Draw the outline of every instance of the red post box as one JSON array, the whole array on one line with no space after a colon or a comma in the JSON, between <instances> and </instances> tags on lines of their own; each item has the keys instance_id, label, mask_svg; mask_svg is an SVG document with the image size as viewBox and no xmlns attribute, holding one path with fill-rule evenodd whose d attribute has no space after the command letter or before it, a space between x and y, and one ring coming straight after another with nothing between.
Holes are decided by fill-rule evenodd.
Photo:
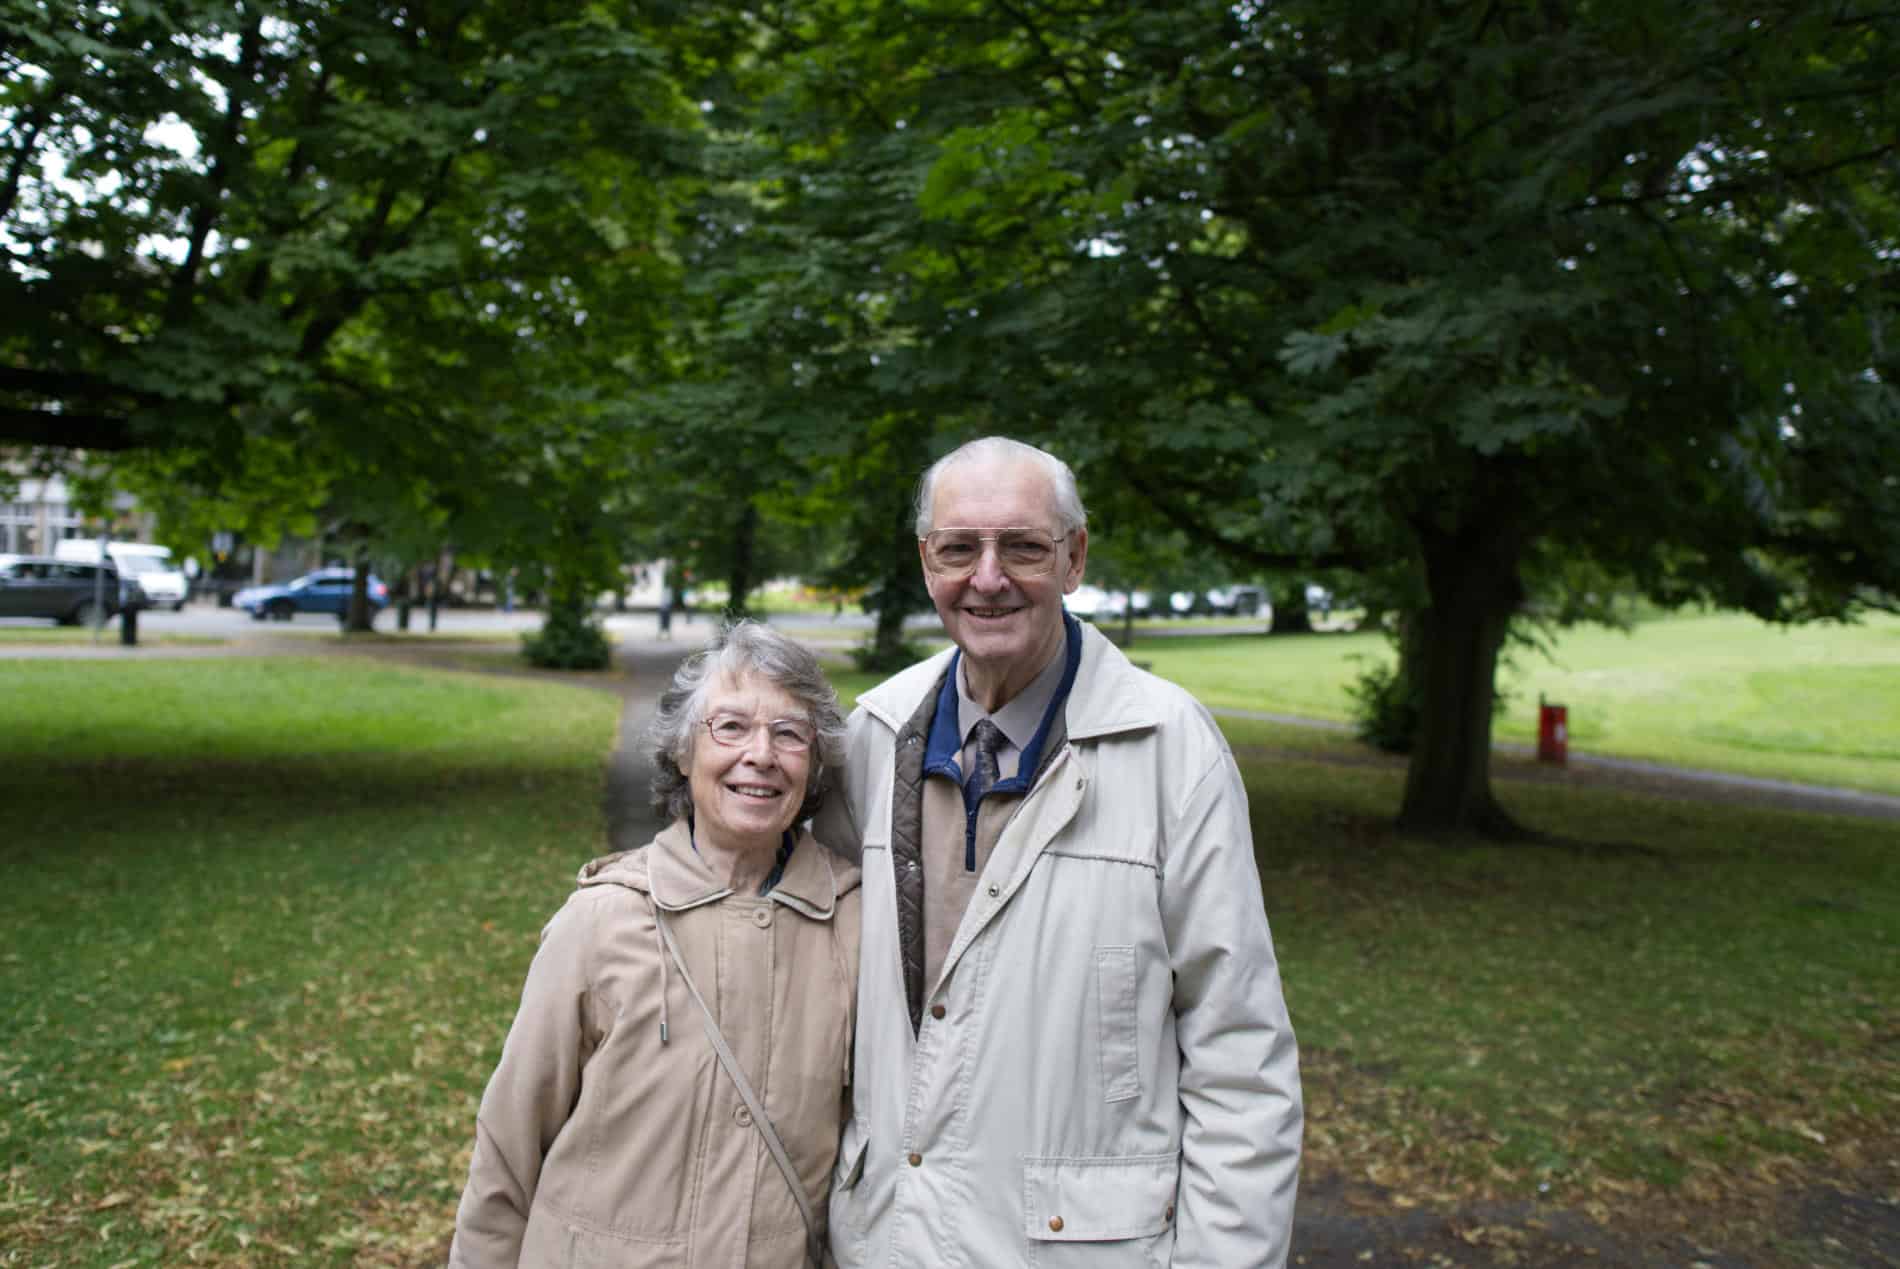
<instances>
[{"instance_id":1,"label":"red post box","mask_svg":"<svg viewBox=\"0 0 1900 1269\"><path fill-rule=\"evenodd\" d=\"M1537 755L1539 761L1562 765L1567 763L1567 709L1565 705L1546 703L1540 695L1539 731Z\"/></svg>"}]
</instances>

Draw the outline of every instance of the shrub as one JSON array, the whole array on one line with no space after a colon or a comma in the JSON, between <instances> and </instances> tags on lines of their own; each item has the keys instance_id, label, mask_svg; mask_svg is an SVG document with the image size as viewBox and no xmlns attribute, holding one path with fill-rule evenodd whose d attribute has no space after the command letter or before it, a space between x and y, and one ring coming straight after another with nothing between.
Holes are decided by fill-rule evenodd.
<instances>
[{"instance_id":1,"label":"shrub","mask_svg":"<svg viewBox=\"0 0 1900 1269\"><path fill-rule=\"evenodd\" d=\"M523 655L532 664L541 668L573 670L603 670L611 665L612 644L601 625L584 608L550 607L542 628L523 635Z\"/></svg>"},{"instance_id":2,"label":"shrub","mask_svg":"<svg viewBox=\"0 0 1900 1269\"><path fill-rule=\"evenodd\" d=\"M1394 754L1409 754L1416 738L1422 710L1416 685L1403 675L1401 662L1375 662L1347 687L1356 737L1380 750ZM1492 714L1494 721L1506 712L1511 698L1506 692L1494 691L1492 698ZM1501 658L1501 665L1511 664L1508 655Z\"/></svg>"},{"instance_id":3,"label":"shrub","mask_svg":"<svg viewBox=\"0 0 1900 1269\"><path fill-rule=\"evenodd\" d=\"M1348 687L1356 736L1384 752L1399 754L1410 753L1421 715L1416 691L1408 680L1403 679L1397 663L1375 662Z\"/></svg>"}]
</instances>

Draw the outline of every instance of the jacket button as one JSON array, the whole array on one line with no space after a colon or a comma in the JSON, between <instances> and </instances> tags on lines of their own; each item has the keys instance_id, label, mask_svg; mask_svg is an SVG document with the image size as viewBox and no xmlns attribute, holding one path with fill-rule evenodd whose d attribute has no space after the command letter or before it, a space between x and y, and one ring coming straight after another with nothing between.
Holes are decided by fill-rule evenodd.
<instances>
[{"instance_id":1,"label":"jacket button","mask_svg":"<svg viewBox=\"0 0 1900 1269\"><path fill-rule=\"evenodd\" d=\"M735 1121L739 1126L748 1127L754 1122L748 1107L740 1106L735 1110L734 1117Z\"/></svg>"},{"instance_id":2,"label":"jacket button","mask_svg":"<svg viewBox=\"0 0 1900 1269\"><path fill-rule=\"evenodd\" d=\"M1064 1222L1060 1215L1050 1218L1048 1225L1049 1229L1053 1232L1060 1232L1064 1227Z\"/></svg>"},{"instance_id":3,"label":"jacket button","mask_svg":"<svg viewBox=\"0 0 1900 1269\"><path fill-rule=\"evenodd\" d=\"M991 898L996 898L1000 892L1000 888L996 883L992 883L987 886L987 895Z\"/></svg>"},{"instance_id":4,"label":"jacket button","mask_svg":"<svg viewBox=\"0 0 1900 1269\"><path fill-rule=\"evenodd\" d=\"M769 927L772 923L772 914L769 907L761 906L753 910L752 920L756 927L763 929Z\"/></svg>"},{"instance_id":5,"label":"jacket button","mask_svg":"<svg viewBox=\"0 0 1900 1269\"><path fill-rule=\"evenodd\" d=\"M913 1152L908 1155L908 1162L910 1166L915 1167L921 1166L923 1159L922 1154Z\"/></svg>"},{"instance_id":6,"label":"jacket button","mask_svg":"<svg viewBox=\"0 0 1900 1269\"><path fill-rule=\"evenodd\" d=\"M941 1004L931 1006L930 1013L933 1019L941 1020L946 1016L946 1008Z\"/></svg>"}]
</instances>

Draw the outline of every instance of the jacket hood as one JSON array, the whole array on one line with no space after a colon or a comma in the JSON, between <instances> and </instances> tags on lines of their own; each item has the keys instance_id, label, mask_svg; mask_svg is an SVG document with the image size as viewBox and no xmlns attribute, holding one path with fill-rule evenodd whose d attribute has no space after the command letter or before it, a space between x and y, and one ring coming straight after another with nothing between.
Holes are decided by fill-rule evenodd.
<instances>
[{"instance_id":1,"label":"jacket hood","mask_svg":"<svg viewBox=\"0 0 1900 1269\"><path fill-rule=\"evenodd\" d=\"M649 845L595 859L581 868L576 883L581 887L616 885L649 895L657 906L671 913L723 899L732 893L731 887L714 875L692 844L689 827L683 818L666 827ZM836 911L839 899L859 885L860 870L824 847L806 830L801 830L779 882L767 897L816 920L829 920Z\"/></svg>"},{"instance_id":2,"label":"jacket hood","mask_svg":"<svg viewBox=\"0 0 1900 1269\"><path fill-rule=\"evenodd\" d=\"M1165 712L1154 696L1155 677L1135 667L1120 650L1088 623L1078 623L1082 641L1081 664L1063 714L1070 741L1154 728L1160 724ZM957 652L952 647L910 667L859 697L858 705L894 731L900 729L941 682Z\"/></svg>"}]
</instances>

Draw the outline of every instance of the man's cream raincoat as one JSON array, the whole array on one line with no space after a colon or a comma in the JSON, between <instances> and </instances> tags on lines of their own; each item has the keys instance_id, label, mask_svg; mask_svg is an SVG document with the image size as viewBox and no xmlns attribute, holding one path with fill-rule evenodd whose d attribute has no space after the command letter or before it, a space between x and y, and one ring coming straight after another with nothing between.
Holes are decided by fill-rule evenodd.
<instances>
[{"instance_id":1,"label":"man's cream raincoat","mask_svg":"<svg viewBox=\"0 0 1900 1269\"><path fill-rule=\"evenodd\" d=\"M848 800L820 817L819 834L862 857L864 910L853 1115L843 1138L831 1203L832 1249L843 1267L1165 1266L1228 1269L1285 1264L1303 1124L1296 1051L1263 904L1244 790L1234 760L1208 713L1178 688L1139 670L1092 628L1070 626L1071 654L1080 657L1061 721L1065 729L997 843L936 981L925 983L915 1032L903 973L921 918L896 873L915 867L916 844L903 841L919 791L913 748L927 743L932 701L953 661L947 651L862 696L849 724Z\"/></svg>"}]
</instances>

